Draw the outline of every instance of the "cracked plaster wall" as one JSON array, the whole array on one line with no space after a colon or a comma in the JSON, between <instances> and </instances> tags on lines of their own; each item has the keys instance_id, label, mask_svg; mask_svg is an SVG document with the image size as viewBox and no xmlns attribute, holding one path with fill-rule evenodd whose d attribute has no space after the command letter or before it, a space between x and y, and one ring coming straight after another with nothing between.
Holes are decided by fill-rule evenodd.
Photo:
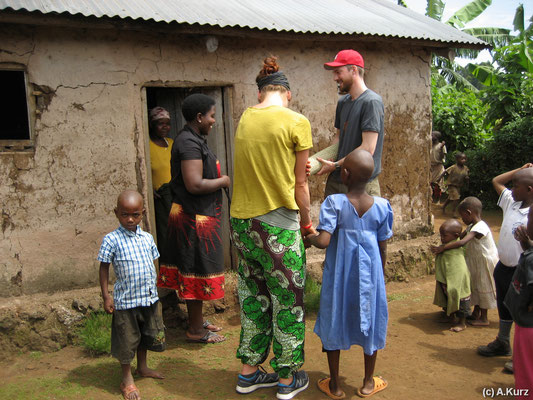
<instances>
[{"instance_id":1,"label":"cracked plaster wall","mask_svg":"<svg viewBox=\"0 0 533 400\"><path fill-rule=\"evenodd\" d=\"M98 265L95 259L103 235L118 226L113 211L117 194L125 188L135 188L147 195L144 140L144 106L141 94L142 85L193 86L232 85L232 115L235 127L243 110L257 101L255 78L265 55L275 54L289 78L293 92L291 108L306 115L311 121L315 151L327 146L334 133L333 122L337 95L331 72L323 69L322 63L331 59L340 48L358 48L365 56L368 86L383 96L386 110L386 132L383 173L380 177L383 195L390 199L395 213L395 233L403 237L429 229L429 202L427 184L429 165L428 153L430 124L429 53L423 49L386 45L371 45L354 42L333 43L325 42L260 40L219 37L219 49L214 53L207 53L203 37L105 30L82 30L3 24L0 28L0 63L18 63L26 66L31 88L46 93L36 99L38 111L34 128L35 152L28 154L0 154L0 196L2 200L2 239L0 243L0 297L63 290L96 285ZM312 177L310 181L314 215L317 219L324 186L324 178Z\"/></svg>"}]
</instances>

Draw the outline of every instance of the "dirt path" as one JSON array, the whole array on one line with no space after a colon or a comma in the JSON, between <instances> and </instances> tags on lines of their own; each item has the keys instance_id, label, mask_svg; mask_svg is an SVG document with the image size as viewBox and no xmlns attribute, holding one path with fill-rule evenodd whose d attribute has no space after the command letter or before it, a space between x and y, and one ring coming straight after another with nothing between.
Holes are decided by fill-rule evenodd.
<instances>
[{"instance_id":1,"label":"dirt path","mask_svg":"<svg viewBox=\"0 0 533 400\"><path fill-rule=\"evenodd\" d=\"M388 379L390 386L375 398L401 400L406 399L483 399L482 390L489 387L502 388L513 387L513 376L502 373L502 367L507 358L484 358L476 355L476 346L492 341L497 332L497 316L494 310L489 311L491 326L484 328L470 327L462 333L450 333L447 325L436 322L439 312L432 304L434 281L432 276L407 283L391 283L387 285L389 300L390 318L387 347L379 354L376 373ZM137 382L144 399L162 400L207 399L273 399L275 394L274 389L267 389L241 398L234 391L236 375L240 362L234 357L239 335L239 322L237 316L225 321L221 319L216 322L225 325L226 342L216 345L202 345L185 343L181 329L168 331L169 350L160 354L150 353L150 365L165 373L166 379L162 381L143 379ZM120 377L118 363L109 357L93 358L86 356L78 347L68 347L56 353L20 355L0 363L0 399L120 399L118 388ZM305 369L309 372L312 381L309 389L296 398L301 399L327 399L316 388L316 380L327 374L327 364L318 338L312 331L316 315L308 315L307 324ZM356 347L341 354L341 369L344 391L353 395L363 376L362 351Z\"/></svg>"},{"instance_id":2,"label":"dirt path","mask_svg":"<svg viewBox=\"0 0 533 400\"><path fill-rule=\"evenodd\" d=\"M404 400L449 399L484 399L483 390L487 388L513 388L513 376L502 373L502 367L507 358L485 358L477 355L475 347L493 340L497 333L497 314L495 310L489 310L490 327L471 327L460 333L449 332L446 324L438 323L439 309L432 305L435 278L430 276L405 283L387 283L390 316L387 346L378 356L376 373L389 381L389 388L375 396L376 399ZM165 373L166 380L138 379L137 384L145 400L255 399L275 399L275 389L261 390L246 396L238 396L234 390L240 363L235 357L235 350L238 342L240 325L237 315L215 321L225 327L224 332L228 340L222 344L206 345L186 343L183 338L184 331L174 329L167 332L168 350L161 354L149 353L149 365ZM52 354L33 353L21 355L13 355L12 359L0 361L0 399L85 399L104 400L122 398L118 389L120 378L118 363L110 357L90 358L78 347L68 347ZM312 379L309 389L297 396L296 399L327 399L316 387L316 381L327 374L327 363L317 336L312 332L316 316L312 314L307 317L306 356L305 368ZM362 351L357 346L341 354L341 374L343 378L343 387L349 398L356 399L355 390L361 383L363 375ZM497 213L487 213L485 217L496 235L500 222ZM437 212L436 226L442 219Z\"/></svg>"}]
</instances>

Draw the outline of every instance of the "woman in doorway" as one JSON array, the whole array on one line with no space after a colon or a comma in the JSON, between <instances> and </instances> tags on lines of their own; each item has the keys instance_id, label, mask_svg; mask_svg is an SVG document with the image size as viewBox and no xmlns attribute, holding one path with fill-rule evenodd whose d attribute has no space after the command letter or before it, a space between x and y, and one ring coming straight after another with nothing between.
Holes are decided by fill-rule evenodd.
<instances>
[{"instance_id":1,"label":"woman in doorway","mask_svg":"<svg viewBox=\"0 0 533 400\"><path fill-rule=\"evenodd\" d=\"M310 214L310 199L306 174L306 164L312 143L311 129L308 118L287 108L292 94L286 76L280 71L275 56L264 59L264 64L257 78L259 104L245 110L239 123L235 137L234 180L231 214L232 239L239 253L239 277L238 288L241 311L241 335L237 356L244 364L238 377L237 392L248 393L260 388L278 385L278 399L290 399L308 386L309 379L305 371L299 371L304 361L304 342L305 330L303 297L306 271L305 262L305 250L301 236L316 232L312 226ZM274 356L270 363L275 372L269 374L258 368L267 358L272 341Z\"/></svg>"},{"instance_id":2,"label":"woman in doorway","mask_svg":"<svg viewBox=\"0 0 533 400\"><path fill-rule=\"evenodd\" d=\"M163 258L165 258L165 248L168 217L171 209L172 199L169 183L171 179L171 170L170 163L173 140L167 137L170 130L170 114L164 107L154 107L149 113L150 154L152 177L152 184L154 192L154 199L155 217L158 249Z\"/></svg>"},{"instance_id":3,"label":"woman in doorway","mask_svg":"<svg viewBox=\"0 0 533 400\"><path fill-rule=\"evenodd\" d=\"M215 122L215 101L211 97L201 94L193 94L183 100L182 111L186 124L177 137L172 148L170 185L172 193L172 205L168 223L167 240L167 259L161 258L158 286L177 290L180 298L185 299L188 311L189 325L186 335L189 341L205 343L222 342L226 338L216 333L222 329L202 319L203 300L216 300L224 297L224 271L220 221L222 200L222 189L230 186L230 180L228 176L220 174L220 167L216 156L208 147L206 138Z\"/></svg>"}]
</instances>

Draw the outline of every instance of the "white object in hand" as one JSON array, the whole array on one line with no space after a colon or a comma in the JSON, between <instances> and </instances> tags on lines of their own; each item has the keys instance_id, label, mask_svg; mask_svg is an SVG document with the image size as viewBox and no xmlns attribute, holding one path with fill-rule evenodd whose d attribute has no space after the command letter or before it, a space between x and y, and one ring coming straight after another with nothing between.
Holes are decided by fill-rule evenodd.
<instances>
[{"instance_id":1,"label":"white object in hand","mask_svg":"<svg viewBox=\"0 0 533 400\"><path fill-rule=\"evenodd\" d=\"M339 148L338 142L316 153L308 158L311 164L310 175L314 175L321 169L322 165L317 159L317 157L327 160L336 160L338 153L338 146Z\"/></svg>"}]
</instances>

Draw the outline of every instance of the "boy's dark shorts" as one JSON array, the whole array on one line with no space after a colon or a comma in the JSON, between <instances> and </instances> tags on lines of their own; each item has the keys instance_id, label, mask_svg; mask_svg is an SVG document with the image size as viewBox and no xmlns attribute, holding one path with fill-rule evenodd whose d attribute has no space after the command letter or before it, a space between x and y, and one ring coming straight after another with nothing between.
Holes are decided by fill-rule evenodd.
<instances>
[{"instance_id":1,"label":"boy's dark shorts","mask_svg":"<svg viewBox=\"0 0 533 400\"><path fill-rule=\"evenodd\" d=\"M165 350L165 339L164 326L162 318L161 303L158 301L150 306L140 307L124 310L117 310L113 311L111 341L111 354L122 364L130 364L134 358L139 345L148 350L160 352Z\"/></svg>"}]
</instances>

